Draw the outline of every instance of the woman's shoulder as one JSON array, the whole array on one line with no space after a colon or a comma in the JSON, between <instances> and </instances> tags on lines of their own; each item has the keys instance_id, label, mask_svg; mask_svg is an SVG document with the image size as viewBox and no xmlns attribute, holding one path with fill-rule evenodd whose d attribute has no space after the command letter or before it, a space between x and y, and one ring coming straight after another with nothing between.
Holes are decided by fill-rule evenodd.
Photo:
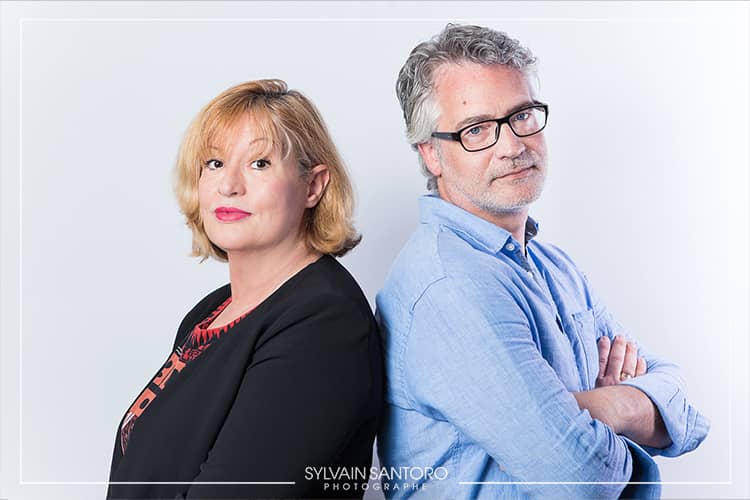
<instances>
[{"instance_id":1,"label":"woman's shoulder","mask_svg":"<svg viewBox=\"0 0 750 500\"><path fill-rule=\"evenodd\" d=\"M342 264L335 257L325 255L311 264L286 284L279 300L286 301L292 301L297 304L306 302L319 303L325 300L344 308L351 307L366 307L369 311L369 306L362 290L356 280Z\"/></svg>"},{"instance_id":2,"label":"woman's shoulder","mask_svg":"<svg viewBox=\"0 0 750 500\"><path fill-rule=\"evenodd\" d=\"M350 273L333 257L323 256L287 282L268 303L268 307L258 308L257 312L264 317L270 335L281 333L291 327L306 325L318 331L326 330L330 336L361 334L365 336L375 323L372 310L360 287Z\"/></svg>"}]
</instances>

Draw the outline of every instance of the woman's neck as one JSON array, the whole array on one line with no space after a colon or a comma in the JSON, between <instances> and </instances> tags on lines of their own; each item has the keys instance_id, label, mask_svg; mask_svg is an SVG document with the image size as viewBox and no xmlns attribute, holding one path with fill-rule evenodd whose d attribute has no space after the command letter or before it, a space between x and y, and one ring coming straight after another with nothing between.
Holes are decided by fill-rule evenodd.
<instances>
[{"instance_id":1,"label":"woman's neck","mask_svg":"<svg viewBox=\"0 0 750 500\"><path fill-rule=\"evenodd\" d=\"M256 250L252 252L232 253L228 255L229 261L230 283L232 299L232 309L245 310L255 307L275 291L285 282L302 269L320 258L321 254L311 250L307 247L303 239L289 246L275 246L267 250Z\"/></svg>"}]
</instances>

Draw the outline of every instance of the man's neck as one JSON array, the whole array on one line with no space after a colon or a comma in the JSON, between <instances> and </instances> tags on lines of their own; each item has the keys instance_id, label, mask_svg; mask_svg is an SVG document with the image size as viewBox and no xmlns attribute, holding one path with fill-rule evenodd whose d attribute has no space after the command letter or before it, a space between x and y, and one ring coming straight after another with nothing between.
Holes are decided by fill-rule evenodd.
<instances>
[{"instance_id":1,"label":"man's neck","mask_svg":"<svg viewBox=\"0 0 750 500\"><path fill-rule=\"evenodd\" d=\"M511 233L512 237L520 244L525 254L525 246L526 222L528 218L528 206L521 207L516 209L499 212L492 212L481 209L464 197L445 197L441 191L439 194L442 199L455 205L478 217L506 230Z\"/></svg>"},{"instance_id":2,"label":"man's neck","mask_svg":"<svg viewBox=\"0 0 750 500\"><path fill-rule=\"evenodd\" d=\"M526 222L528 218L528 207L524 207L513 211L506 212L499 214L493 214L486 219L498 226L510 232L514 239L525 249L525 244Z\"/></svg>"},{"instance_id":3,"label":"man's neck","mask_svg":"<svg viewBox=\"0 0 750 500\"><path fill-rule=\"evenodd\" d=\"M528 208L524 207L523 209L519 209L519 211L500 215L496 215L487 218L483 217L490 222L510 232L513 238L520 244L524 255L526 251L526 223L528 216Z\"/></svg>"}]
</instances>

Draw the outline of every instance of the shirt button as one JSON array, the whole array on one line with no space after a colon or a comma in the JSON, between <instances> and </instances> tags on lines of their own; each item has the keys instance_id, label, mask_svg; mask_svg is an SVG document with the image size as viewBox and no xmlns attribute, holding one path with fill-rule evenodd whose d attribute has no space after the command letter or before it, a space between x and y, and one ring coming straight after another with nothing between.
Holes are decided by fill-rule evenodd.
<instances>
[{"instance_id":1,"label":"shirt button","mask_svg":"<svg viewBox=\"0 0 750 500\"><path fill-rule=\"evenodd\" d=\"M503 472L505 472L505 469L502 464L498 464L499 470Z\"/></svg>"},{"instance_id":2,"label":"shirt button","mask_svg":"<svg viewBox=\"0 0 750 500\"><path fill-rule=\"evenodd\" d=\"M513 251L515 249L515 245L513 243L509 243L504 247L509 251Z\"/></svg>"}]
</instances>

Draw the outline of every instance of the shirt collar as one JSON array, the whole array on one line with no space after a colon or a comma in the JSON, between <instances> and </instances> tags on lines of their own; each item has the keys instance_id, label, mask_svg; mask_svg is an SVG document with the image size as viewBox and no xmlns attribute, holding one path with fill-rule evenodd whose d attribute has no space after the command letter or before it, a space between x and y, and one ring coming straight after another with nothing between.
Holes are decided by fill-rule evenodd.
<instances>
[{"instance_id":1,"label":"shirt collar","mask_svg":"<svg viewBox=\"0 0 750 500\"><path fill-rule=\"evenodd\" d=\"M476 246L480 246L493 254L497 254L509 241L513 239L511 233L503 228L472 214L434 194L422 195L419 202L420 208L420 222L425 223L436 223L450 228L464 239L470 239ZM539 224L529 216L526 221L525 234L526 244L537 235Z\"/></svg>"}]
</instances>

